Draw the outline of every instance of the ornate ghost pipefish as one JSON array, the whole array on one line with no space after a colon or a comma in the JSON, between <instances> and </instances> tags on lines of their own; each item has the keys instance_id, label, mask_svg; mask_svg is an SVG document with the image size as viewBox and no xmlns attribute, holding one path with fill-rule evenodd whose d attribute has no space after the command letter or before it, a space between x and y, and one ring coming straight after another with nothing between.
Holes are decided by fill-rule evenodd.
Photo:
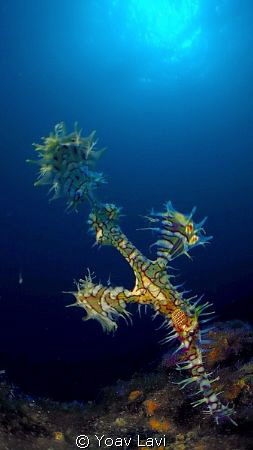
<instances>
[{"instance_id":1,"label":"ornate ghost pipefish","mask_svg":"<svg viewBox=\"0 0 253 450\"><path fill-rule=\"evenodd\" d=\"M119 223L121 209L110 203L101 203L95 196L94 191L99 184L104 183L103 175L93 170L94 165L105 149L97 149L97 140L93 131L88 137L82 137L76 125L73 133L67 135L64 123L56 124L53 134L43 139L43 144L34 144L39 157L35 162L40 166L38 181L34 185L49 184L54 194L52 199L64 196L67 200L67 209L75 209L87 199L91 207L88 222L90 229L95 235L97 244L115 246L132 268L135 276L135 286L131 291L120 287L105 286L93 283L93 277L90 273L77 284L77 291L72 293L76 301L72 306L77 306L85 309L86 313L84 320L97 319L106 331L116 330L118 317L131 318L126 308L128 303L135 303L139 305L150 305L154 310L155 316L160 315L164 317L164 327L169 331L163 341L167 343L176 340L180 343L177 351L184 351L184 360L177 369L190 371L191 376L178 383L182 389L191 384L197 386L197 394L201 395L200 399L192 403L193 407L204 404L207 408L204 413L212 416L217 423L226 418L236 425L231 416L234 412L232 408L222 403L213 389L212 384L217 379L212 379L203 366L202 345L208 342L203 338L210 329L201 329L201 325L210 320L208 316L214 313L206 311L212 305L208 302L201 304L201 297L185 298L185 293L179 291L171 282L172 277L169 273L169 262L183 254L189 255L189 251L197 245L205 245L211 238L204 235L203 225L206 219L197 225L193 220L194 209L188 215L177 212L169 201L162 212L152 212L146 217L150 226L146 228L157 233L158 239L154 244L157 248L157 258L153 260L148 259L132 244L121 230Z\"/></svg>"}]
</instances>

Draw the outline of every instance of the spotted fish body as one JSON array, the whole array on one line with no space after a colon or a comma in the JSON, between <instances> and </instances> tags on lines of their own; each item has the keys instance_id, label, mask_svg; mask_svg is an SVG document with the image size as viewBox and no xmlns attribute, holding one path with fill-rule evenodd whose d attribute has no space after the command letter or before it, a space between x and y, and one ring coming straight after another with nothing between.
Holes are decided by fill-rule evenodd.
<instances>
[{"instance_id":1,"label":"spotted fish body","mask_svg":"<svg viewBox=\"0 0 253 450\"><path fill-rule=\"evenodd\" d=\"M212 238L205 236L203 226L206 219L196 225L193 219L195 208L187 216L175 210L169 201L161 213L152 211L147 218L150 226L146 228L157 233L158 239L153 245L157 247L157 257L154 261L147 258L128 240L119 225L121 209L112 204L99 202L94 195L94 189L103 179L101 174L97 174L90 168L101 152L96 153L96 141L93 133L87 138L81 138L81 133L76 131L68 136L62 123L56 126L54 134L44 139L44 145L36 145L36 149L39 153L40 176L36 184L51 184L56 196L65 195L69 207L76 207L87 198L92 207L88 222L91 232L95 234L97 244L114 246L128 262L135 275L135 285L131 291L120 287L104 286L93 282L93 277L90 273L77 284L77 291L73 292L75 303L68 306L79 306L87 312L84 320L97 319L106 331L116 331L119 316L130 321L130 314L126 308L128 303L136 303L140 305L149 305L153 308L155 316L160 315L164 317L164 327L168 330L163 343L180 342L177 351L184 352L184 360L177 369L190 371L191 376L179 382L180 389L190 385L197 385L196 394L200 394L202 398L192 403L193 407L204 404L207 408L205 412L213 417L217 423L226 417L235 424L231 417L233 410L227 406L223 405L214 391L212 385L216 380L212 380L204 367L202 357L202 344L206 342L203 338L207 331L202 331L201 324L208 321L211 314L208 310L211 305L207 302L201 305L201 298L188 298L172 284L169 263L182 254L189 256L191 249L198 245L205 245Z\"/></svg>"}]
</instances>

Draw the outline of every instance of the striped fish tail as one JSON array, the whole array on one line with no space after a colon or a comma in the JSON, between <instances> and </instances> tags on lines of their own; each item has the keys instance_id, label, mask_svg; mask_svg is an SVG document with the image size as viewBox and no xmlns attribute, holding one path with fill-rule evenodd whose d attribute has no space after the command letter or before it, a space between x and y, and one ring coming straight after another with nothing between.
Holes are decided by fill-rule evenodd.
<instances>
[{"instance_id":1,"label":"striped fish tail","mask_svg":"<svg viewBox=\"0 0 253 450\"><path fill-rule=\"evenodd\" d=\"M204 414L211 415L217 424L221 423L225 421L229 421L235 425L237 425L235 421L231 417L234 413L233 408L223 404L218 397L221 392L215 392L212 385L215 382L219 380L219 377L212 379L211 378L212 373L207 373L203 365L201 350L198 344L192 345L187 353L187 357L179 368L179 370L184 370L186 369L191 371L191 376L179 382L182 389L193 382L197 387L197 391L194 395L201 395L201 398L191 403L194 408L201 405L207 406L205 411L204 409Z\"/></svg>"}]
</instances>

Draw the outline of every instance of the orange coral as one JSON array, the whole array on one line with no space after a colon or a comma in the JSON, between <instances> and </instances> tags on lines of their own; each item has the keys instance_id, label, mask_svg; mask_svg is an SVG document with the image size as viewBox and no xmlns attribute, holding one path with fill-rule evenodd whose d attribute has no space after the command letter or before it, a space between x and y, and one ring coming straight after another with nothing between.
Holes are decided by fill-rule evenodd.
<instances>
[{"instance_id":1,"label":"orange coral","mask_svg":"<svg viewBox=\"0 0 253 450\"><path fill-rule=\"evenodd\" d=\"M149 420L149 425L151 429L160 432L167 432L171 427L169 422L164 420L160 420L153 418Z\"/></svg>"},{"instance_id":2,"label":"orange coral","mask_svg":"<svg viewBox=\"0 0 253 450\"><path fill-rule=\"evenodd\" d=\"M233 327L227 323L227 325L217 324L216 329L209 332L208 337L211 339L212 343L206 346L207 353L206 354L206 361L209 366L213 366L214 364L225 360L231 357L235 358L239 355L243 348L249 351L253 341L252 330L244 324L240 322L232 323Z\"/></svg>"},{"instance_id":3,"label":"orange coral","mask_svg":"<svg viewBox=\"0 0 253 450\"><path fill-rule=\"evenodd\" d=\"M53 437L55 441L62 441L64 440L64 436L62 432L57 431L53 433Z\"/></svg>"},{"instance_id":4,"label":"orange coral","mask_svg":"<svg viewBox=\"0 0 253 450\"><path fill-rule=\"evenodd\" d=\"M229 347L229 343L227 338L222 336L218 336L218 334L216 333L210 333L210 337L215 338L215 347L211 347L210 350L207 354L207 362L212 365L225 359L226 357L226 353Z\"/></svg>"},{"instance_id":5,"label":"orange coral","mask_svg":"<svg viewBox=\"0 0 253 450\"><path fill-rule=\"evenodd\" d=\"M230 387L228 391L224 392L224 395L226 399L231 401L236 399L239 395L243 389L247 387L246 382L243 378L241 378L235 383L233 383Z\"/></svg>"},{"instance_id":6,"label":"orange coral","mask_svg":"<svg viewBox=\"0 0 253 450\"><path fill-rule=\"evenodd\" d=\"M143 396L143 391L139 390L133 390L135 391L131 391L128 396L128 400L130 401L134 401Z\"/></svg>"},{"instance_id":7,"label":"orange coral","mask_svg":"<svg viewBox=\"0 0 253 450\"><path fill-rule=\"evenodd\" d=\"M152 447L153 449L166 450L166 447L162 446L158 446L160 447ZM141 445L142 450L150 450L151 447L150 446L146 446L144 447Z\"/></svg>"},{"instance_id":8,"label":"orange coral","mask_svg":"<svg viewBox=\"0 0 253 450\"><path fill-rule=\"evenodd\" d=\"M157 409L159 408L160 404L153 400L146 400L144 403L146 410L147 415L152 416Z\"/></svg>"}]
</instances>

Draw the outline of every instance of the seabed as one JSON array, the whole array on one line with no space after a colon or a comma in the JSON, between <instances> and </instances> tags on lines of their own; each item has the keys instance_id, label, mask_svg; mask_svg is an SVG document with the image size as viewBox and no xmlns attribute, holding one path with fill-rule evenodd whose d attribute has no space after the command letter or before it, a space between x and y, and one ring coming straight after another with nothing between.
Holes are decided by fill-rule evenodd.
<instances>
[{"instance_id":1,"label":"seabed","mask_svg":"<svg viewBox=\"0 0 253 450\"><path fill-rule=\"evenodd\" d=\"M222 399L233 404L235 412L233 419L237 422L237 426L228 421L217 425L208 415L204 415L202 406L193 408L191 403L197 397L192 395L195 391L190 386L181 391L179 382L185 377L175 367L172 352L166 353L153 371L137 373L128 381L119 380L115 385L103 388L97 398L87 403L78 402L66 403L55 402L48 399L34 399L22 393L9 382L8 375L3 374L0 386L0 450L65 450L78 449L76 438L81 435L88 437L80 440L80 445L90 444L85 448L140 449L153 448L163 450L249 450L253 448L253 359L252 355L253 333L251 326L240 321L218 322L210 333L211 343L206 346L205 364L219 379L214 383L215 390L222 391Z\"/></svg>"}]
</instances>

